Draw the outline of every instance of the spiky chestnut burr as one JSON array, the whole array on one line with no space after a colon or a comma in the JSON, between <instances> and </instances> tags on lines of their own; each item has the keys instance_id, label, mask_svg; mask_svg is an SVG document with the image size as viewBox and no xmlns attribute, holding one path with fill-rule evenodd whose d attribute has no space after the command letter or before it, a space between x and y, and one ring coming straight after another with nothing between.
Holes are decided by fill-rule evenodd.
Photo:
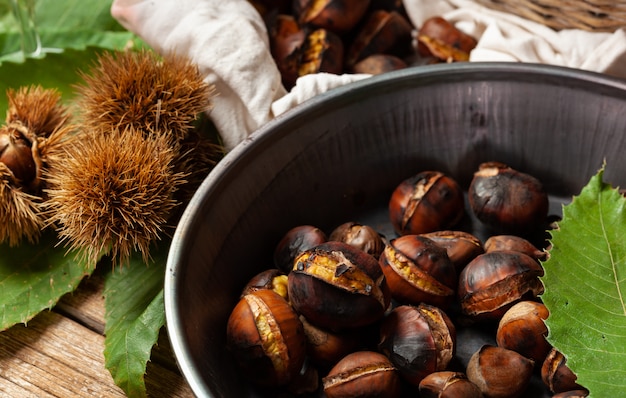
<instances>
[{"instance_id":1,"label":"spiky chestnut burr","mask_svg":"<svg viewBox=\"0 0 626 398\"><path fill-rule=\"evenodd\" d=\"M62 149L64 138L71 130L71 126L64 126L68 118L67 110L61 103L61 96L57 91L36 86L28 86L17 90L11 89L7 91L8 109L5 124L0 127L0 242L8 242L10 246L17 246L25 239L31 243L36 242L46 224L46 216L42 207L42 172L55 160Z\"/></svg>"},{"instance_id":2,"label":"spiky chestnut burr","mask_svg":"<svg viewBox=\"0 0 626 398\"><path fill-rule=\"evenodd\" d=\"M161 134L146 134L131 127L121 130L81 132L73 137L65 152L65 156L53 165L46 174L48 200L47 205L51 215L51 223L55 224L61 241L68 245L70 249L77 250L83 258L92 263L97 262L101 255L109 254L115 264L126 264L133 252L140 252L145 262L150 259L150 246L161 238L169 227L168 221L174 208L180 203L174 199L175 192L185 181L185 173L176 172L175 160L178 154L178 149L169 136Z\"/></svg>"}]
</instances>

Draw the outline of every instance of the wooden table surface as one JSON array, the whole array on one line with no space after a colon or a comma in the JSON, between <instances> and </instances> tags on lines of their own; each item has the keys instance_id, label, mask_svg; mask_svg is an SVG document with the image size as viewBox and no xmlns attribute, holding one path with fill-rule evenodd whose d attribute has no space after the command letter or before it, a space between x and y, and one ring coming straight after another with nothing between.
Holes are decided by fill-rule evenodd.
<instances>
[{"instance_id":1,"label":"wooden table surface","mask_svg":"<svg viewBox=\"0 0 626 398\"><path fill-rule=\"evenodd\" d=\"M76 397L125 397L123 391L115 385L110 374L104 365L104 319L103 278L96 273L83 281L76 291L66 295L52 310L43 312L24 325L18 325L0 334L0 396L13 398L28 397L44 398L51 397L69 398ZM191 390L177 368L166 333L163 329L158 344L153 350L145 378L149 397L193 397Z\"/></svg>"}]
</instances>

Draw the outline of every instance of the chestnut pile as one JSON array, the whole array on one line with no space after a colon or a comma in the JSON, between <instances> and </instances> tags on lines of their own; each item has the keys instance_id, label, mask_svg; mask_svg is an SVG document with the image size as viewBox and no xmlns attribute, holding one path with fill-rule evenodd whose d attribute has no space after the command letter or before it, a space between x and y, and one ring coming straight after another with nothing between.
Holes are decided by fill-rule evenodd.
<instances>
[{"instance_id":1,"label":"chestnut pile","mask_svg":"<svg viewBox=\"0 0 626 398\"><path fill-rule=\"evenodd\" d=\"M424 171L398 184L389 201L389 220L398 235L387 239L370 226L355 222L345 222L327 234L315 226L300 225L286 232L274 251L274 268L263 271L248 282L229 318L227 326L227 345L235 360L254 385L270 394L319 396L322 391L327 398L352 397L396 397L414 395L425 397L520 397L527 391L533 375L540 376L553 397L585 397L589 392L576 383L576 376L566 365L564 356L548 343L545 321L549 314L540 297L544 287L540 280L547 251L527 238L538 232L543 235L549 224L547 194L538 179L498 162L487 162L479 166L467 191L467 206L463 190L453 178L439 171ZM464 364L457 356L457 328L478 327L492 335L493 344L484 343ZM483 241L460 228L470 212L493 233Z\"/></svg>"},{"instance_id":2,"label":"chestnut pile","mask_svg":"<svg viewBox=\"0 0 626 398\"><path fill-rule=\"evenodd\" d=\"M412 24L405 11L401 0L250 0L264 18L270 41L270 50L281 74L284 86L289 89L294 85L297 78L304 75L321 72L337 74L346 73L360 73L377 74L404 68L410 65L443 62L468 61L471 50L476 46L476 40L459 30L446 20L440 17L430 18L418 30Z\"/></svg>"}]
</instances>

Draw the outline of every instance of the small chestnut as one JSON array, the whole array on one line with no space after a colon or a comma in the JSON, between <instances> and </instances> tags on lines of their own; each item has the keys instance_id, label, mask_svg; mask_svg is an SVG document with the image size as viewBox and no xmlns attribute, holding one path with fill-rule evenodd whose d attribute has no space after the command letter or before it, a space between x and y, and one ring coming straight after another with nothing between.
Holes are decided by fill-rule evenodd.
<instances>
[{"instance_id":1,"label":"small chestnut","mask_svg":"<svg viewBox=\"0 0 626 398\"><path fill-rule=\"evenodd\" d=\"M281 74L283 84L289 89L294 85L298 75L298 69L302 52L302 48L306 37L305 31L300 26L294 17L290 15L279 14L270 18L266 23L267 26L271 53Z\"/></svg>"},{"instance_id":2,"label":"small chestnut","mask_svg":"<svg viewBox=\"0 0 626 398\"><path fill-rule=\"evenodd\" d=\"M37 175L37 166L33 154L32 144L28 138L15 128L4 127L0 129L0 161L17 181L21 186L26 187L34 180Z\"/></svg>"},{"instance_id":3,"label":"small chestnut","mask_svg":"<svg viewBox=\"0 0 626 398\"><path fill-rule=\"evenodd\" d=\"M403 181L394 189L389 202L389 218L395 230L399 235L414 234L422 234L454 227L462 218L465 212L463 191L455 180L439 171L423 171Z\"/></svg>"},{"instance_id":4,"label":"small chestnut","mask_svg":"<svg viewBox=\"0 0 626 398\"><path fill-rule=\"evenodd\" d=\"M496 251L482 254L473 259L461 272L459 276L458 295L460 301L462 313L472 317L476 320L485 320L498 321L511 306L520 301L527 299L535 298L543 292L543 285L539 278L543 273L543 268L535 259L523 253L512 251Z\"/></svg>"},{"instance_id":5,"label":"small chestnut","mask_svg":"<svg viewBox=\"0 0 626 398\"><path fill-rule=\"evenodd\" d=\"M344 69L344 47L342 39L336 34L326 29L319 28L311 32L306 37L302 49L302 54L298 68L298 77L302 76L322 72L334 74L341 74Z\"/></svg>"},{"instance_id":6,"label":"small chestnut","mask_svg":"<svg viewBox=\"0 0 626 398\"><path fill-rule=\"evenodd\" d=\"M307 343L307 355L310 361L321 369L329 369L341 359L350 353L356 351L361 342L360 329L351 329L340 332L336 332L321 328L314 325L307 321L305 317L301 316L300 318L303 324L305 334Z\"/></svg>"},{"instance_id":7,"label":"small chestnut","mask_svg":"<svg viewBox=\"0 0 626 398\"><path fill-rule=\"evenodd\" d=\"M455 354L456 336L456 330L450 318L439 308L421 303L419 306L403 305L396 307L388 313L381 323L380 330L380 342L377 349L387 356L394 365L404 380L417 387L428 374L446 369Z\"/></svg>"},{"instance_id":8,"label":"small chestnut","mask_svg":"<svg viewBox=\"0 0 626 398\"><path fill-rule=\"evenodd\" d=\"M470 52L477 46L477 40L471 36L458 29L451 23L447 20L439 16L428 18L423 24L418 33L418 49L421 55L428 57L433 56L444 62L454 62L469 61Z\"/></svg>"},{"instance_id":9,"label":"small chestnut","mask_svg":"<svg viewBox=\"0 0 626 398\"><path fill-rule=\"evenodd\" d=\"M475 384L468 380L467 376L463 372L445 371L439 371L427 375L419 384L420 398L482 398L482 393L479 388Z\"/></svg>"},{"instance_id":10,"label":"small chestnut","mask_svg":"<svg viewBox=\"0 0 626 398\"><path fill-rule=\"evenodd\" d=\"M514 235L492 235L484 242L484 249L486 252L506 250L512 250L524 253L538 260L545 260L547 257L547 252L539 249L527 239Z\"/></svg>"},{"instance_id":11,"label":"small chestnut","mask_svg":"<svg viewBox=\"0 0 626 398\"><path fill-rule=\"evenodd\" d=\"M576 390L587 390L582 386L576 382L577 377L573 371L566 365L566 357L559 351L553 347L546 356L541 368L541 376L542 380L552 393L558 393Z\"/></svg>"},{"instance_id":12,"label":"small chestnut","mask_svg":"<svg viewBox=\"0 0 626 398\"><path fill-rule=\"evenodd\" d=\"M418 304L422 302L438 306L445 310L454 299L457 280L457 275L454 265L448 257L446 249L438 245L430 239L419 235L405 235L389 241L380 257L379 262L392 295L396 301L407 304Z\"/></svg>"},{"instance_id":13,"label":"small chestnut","mask_svg":"<svg viewBox=\"0 0 626 398\"><path fill-rule=\"evenodd\" d=\"M400 378L394 366L385 355L372 351L358 351L348 355L339 361L322 380L324 392L327 398L348 398L359 397L366 398L370 397L385 398L394 398L399 396L401 390L400 385Z\"/></svg>"},{"instance_id":14,"label":"small chestnut","mask_svg":"<svg viewBox=\"0 0 626 398\"><path fill-rule=\"evenodd\" d=\"M296 258L293 269L288 276L289 297L294 308L310 322L319 327L336 331L349 328L356 328L370 324L382 318L390 303L391 295L381 268L374 257L344 242L328 241L302 253Z\"/></svg>"},{"instance_id":15,"label":"small chestnut","mask_svg":"<svg viewBox=\"0 0 626 398\"><path fill-rule=\"evenodd\" d=\"M311 225L299 225L289 230L280 240L275 249L273 257L275 266L285 273L289 273L293 267L295 258L304 251L312 248L322 243L327 241L327 235L320 229Z\"/></svg>"},{"instance_id":16,"label":"small chestnut","mask_svg":"<svg viewBox=\"0 0 626 398\"><path fill-rule=\"evenodd\" d=\"M511 307L503 316L499 322L496 334L496 339L498 346L513 350L533 360L536 364L541 365L552 347L546 338L548 331L547 327L543 321L548 318L549 313L545 305L541 303L533 301L520 301Z\"/></svg>"},{"instance_id":17,"label":"small chestnut","mask_svg":"<svg viewBox=\"0 0 626 398\"><path fill-rule=\"evenodd\" d=\"M488 345L484 345L472 355L468 363L466 372L468 379L478 386L485 398L515 398L521 396L527 388L533 373L534 362L514 351L500 347Z\"/></svg>"},{"instance_id":18,"label":"small chestnut","mask_svg":"<svg viewBox=\"0 0 626 398\"><path fill-rule=\"evenodd\" d=\"M328 239L331 241L338 241L347 243L371 255L375 258L378 259L384 248L385 244L382 237L375 229L370 226L355 222L346 222L335 228L330 234Z\"/></svg>"},{"instance_id":19,"label":"small chestnut","mask_svg":"<svg viewBox=\"0 0 626 398\"><path fill-rule=\"evenodd\" d=\"M266 289L273 290L288 301L288 278L283 272L275 268L271 268L257 274L248 281L242 292L241 296L244 296L257 290Z\"/></svg>"},{"instance_id":20,"label":"small chestnut","mask_svg":"<svg viewBox=\"0 0 626 398\"><path fill-rule=\"evenodd\" d=\"M306 343L303 326L297 314L285 299L272 290L264 289L252 292L242 297L232 311L227 324L227 345L236 362L244 372L241 372L254 383L259 385L274 387L288 384L292 379L298 375L303 366L306 354Z\"/></svg>"},{"instance_id":21,"label":"small chestnut","mask_svg":"<svg viewBox=\"0 0 626 398\"><path fill-rule=\"evenodd\" d=\"M408 67L406 62L398 57L388 54L373 54L357 62L352 68L352 72L357 74L361 73L366 74L376 75L406 68Z\"/></svg>"},{"instance_id":22,"label":"small chestnut","mask_svg":"<svg viewBox=\"0 0 626 398\"><path fill-rule=\"evenodd\" d=\"M518 171L500 162L487 162L481 164L475 173L468 189L468 198L470 207L477 218L487 226L498 232L524 236L542 229L546 223L549 204L547 193L539 180L531 175Z\"/></svg>"},{"instance_id":23,"label":"small chestnut","mask_svg":"<svg viewBox=\"0 0 626 398\"><path fill-rule=\"evenodd\" d=\"M444 230L423 234L422 235L432 240L439 245L446 249L448 256L455 266L458 273L472 260L477 256L484 253L483 245L479 238L469 233L462 231L457 231Z\"/></svg>"}]
</instances>

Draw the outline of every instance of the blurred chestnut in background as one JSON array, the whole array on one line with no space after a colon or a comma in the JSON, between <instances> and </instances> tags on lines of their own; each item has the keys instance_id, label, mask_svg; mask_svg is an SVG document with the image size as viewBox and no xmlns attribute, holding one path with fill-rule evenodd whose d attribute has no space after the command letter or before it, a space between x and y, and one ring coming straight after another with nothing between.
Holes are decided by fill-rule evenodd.
<instances>
[{"instance_id":1,"label":"blurred chestnut in background","mask_svg":"<svg viewBox=\"0 0 626 398\"><path fill-rule=\"evenodd\" d=\"M391 398L400 397L400 378L394 366L385 355L372 351L359 351L350 354L339 361L322 380L324 392L327 398L348 398L359 397L366 398L370 397Z\"/></svg>"},{"instance_id":2,"label":"blurred chestnut in background","mask_svg":"<svg viewBox=\"0 0 626 398\"><path fill-rule=\"evenodd\" d=\"M370 255L346 243L334 241L330 241L303 252L296 258L294 267L288 277L289 296L293 307L313 325L335 331L364 326L381 319L390 304L391 296L382 271L376 259Z\"/></svg>"},{"instance_id":3,"label":"blurred chestnut in background","mask_svg":"<svg viewBox=\"0 0 626 398\"><path fill-rule=\"evenodd\" d=\"M476 47L477 43L476 39L458 29L451 23L447 20L438 16L427 19L422 25L418 33L418 50L422 56L433 56L438 59L445 62L452 62L469 61L470 52Z\"/></svg>"},{"instance_id":4,"label":"blurred chestnut in background","mask_svg":"<svg viewBox=\"0 0 626 398\"><path fill-rule=\"evenodd\" d=\"M408 66L407 63L398 57L387 54L373 54L361 60L354 65L352 69L353 73L371 74L376 75L406 68Z\"/></svg>"},{"instance_id":5,"label":"blurred chestnut in background","mask_svg":"<svg viewBox=\"0 0 626 398\"><path fill-rule=\"evenodd\" d=\"M349 221L338 226L329 234L329 240L343 242L355 247L371 255L376 259L378 259L384 248L385 244L382 237L375 229L370 226L355 222Z\"/></svg>"},{"instance_id":6,"label":"blurred chestnut in background","mask_svg":"<svg viewBox=\"0 0 626 398\"><path fill-rule=\"evenodd\" d=\"M383 320L380 329L380 342L378 346L379 351L386 355L394 365L404 380L416 386L429 374L446 369L455 354L456 336L456 329L452 322L445 312L436 307L424 304L418 306L402 305L397 307L390 311Z\"/></svg>"},{"instance_id":7,"label":"blurred chestnut in background","mask_svg":"<svg viewBox=\"0 0 626 398\"><path fill-rule=\"evenodd\" d=\"M543 292L543 285L539 278L543 273L543 268L535 259L523 253L512 251L496 251L479 255L464 268L459 276L458 294L463 314L468 315L477 320L499 321L506 311L517 302L527 299L533 299Z\"/></svg>"},{"instance_id":8,"label":"blurred chestnut in background","mask_svg":"<svg viewBox=\"0 0 626 398\"><path fill-rule=\"evenodd\" d=\"M468 379L478 386L485 398L513 398L520 397L528 387L533 371L534 364L532 360L525 357L511 350L505 348L487 345L484 345L476 352L471 357L468 363L466 372Z\"/></svg>"},{"instance_id":9,"label":"blurred chestnut in background","mask_svg":"<svg viewBox=\"0 0 626 398\"><path fill-rule=\"evenodd\" d=\"M457 182L452 178L439 171L423 171L403 181L394 189L389 202L389 218L394 228L399 235L414 234L422 234L440 230L450 229L460 222L465 213L465 207L463 191Z\"/></svg>"},{"instance_id":10,"label":"blurred chestnut in background","mask_svg":"<svg viewBox=\"0 0 626 398\"><path fill-rule=\"evenodd\" d=\"M457 275L453 264L448 257L446 249L438 245L433 241L423 236L415 235L405 235L389 241L380 257L379 262L386 279L393 298L399 302L407 304L414 304L425 303L435 305L445 309L451 304L454 298L457 281Z\"/></svg>"},{"instance_id":11,"label":"blurred chestnut in background","mask_svg":"<svg viewBox=\"0 0 626 398\"><path fill-rule=\"evenodd\" d=\"M565 356L559 351L553 347L549 352L544 361L541 368L541 378L550 391L554 393L558 393L576 390L582 390L586 391L586 388L576 383L577 377L573 371L567 366Z\"/></svg>"},{"instance_id":12,"label":"blurred chestnut in background","mask_svg":"<svg viewBox=\"0 0 626 398\"><path fill-rule=\"evenodd\" d=\"M302 48L306 38L306 34L293 16L284 14L270 15L266 21L269 38L271 54L278 68L282 78L283 85L289 88L293 86L298 76L298 71L302 54Z\"/></svg>"},{"instance_id":13,"label":"blurred chestnut in background","mask_svg":"<svg viewBox=\"0 0 626 398\"><path fill-rule=\"evenodd\" d=\"M496 334L496 339L498 346L513 350L528 358L532 359L536 364L541 365L552 347L546 338L548 331L547 327L543 321L548 318L549 312L545 305L541 303L533 301L521 301L512 306L503 316L500 320Z\"/></svg>"},{"instance_id":14,"label":"blurred chestnut in background","mask_svg":"<svg viewBox=\"0 0 626 398\"><path fill-rule=\"evenodd\" d=\"M306 37L302 47L302 57L298 69L298 77L302 76L322 72L337 74L341 74L344 69L343 65L344 47L341 38L329 30L319 28L309 33Z\"/></svg>"},{"instance_id":15,"label":"blurred chestnut in background","mask_svg":"<svg viewBox=\"0 0 626 398\"><path fill-rule=\"evenodd\" d=\"M439 371L426 376L419 384L419 392L421 398L482 398L483 396L478 386L471 382L464 373L451 371Z\"/></svg>"},{"instance_id":16,"label":"blurred chestnut in background","mask_svg":"<svg viewBox=\"0 0 626 398\"><path fill-rule=\"evenodd\" d=\"M368 9L370 2L369 0L310 0L299 2L299 22L302 24L307 24L318 28L322 28L339 34L346 33L356 26Z\"/></svg>"},{"instance_id":17,"label":"blurred chestnut in background","mask_svg":"<svg viewBox=\"0 0 626 398\"><path fill-rule=\"evenodd\" d=\"M242 297L232 311L227 324L227 347L242 370L242 375L258 385L274 387L288 384L301 370L306 356L305 339L303 327L298 315L284 298L271 290L264 289L252 292Z\"/></svg>"},{"instance_id":18,"label":"blurred chestnut in background","mask_svg":"<svg viewBox=\"0 0 626 398\"><path fill-rule=\"evenodd\" d=\"M542 231L545 225L549 208L548 196L541 182L533 176L518 171L500 162L487 162L480 165L478 171L475 172L468 191L469 204L476 217L487 226L499 233L525 236L531 233Z\"/></svg>"},{"instance_id":19,"label":"blurred chestnut in background","mask_svg":"<svg viewBox=\"0 0 626 398\"><path fill-rule=\"evenodd\" d=\"M275 266L285 273L289 273L293 267L295 258L301 253L318 245L327 241L327 237L325 233L317 227L310 225L300 225L289 230L281 239L275 248L273 257Z\"/></svg>"}]
</instances>

